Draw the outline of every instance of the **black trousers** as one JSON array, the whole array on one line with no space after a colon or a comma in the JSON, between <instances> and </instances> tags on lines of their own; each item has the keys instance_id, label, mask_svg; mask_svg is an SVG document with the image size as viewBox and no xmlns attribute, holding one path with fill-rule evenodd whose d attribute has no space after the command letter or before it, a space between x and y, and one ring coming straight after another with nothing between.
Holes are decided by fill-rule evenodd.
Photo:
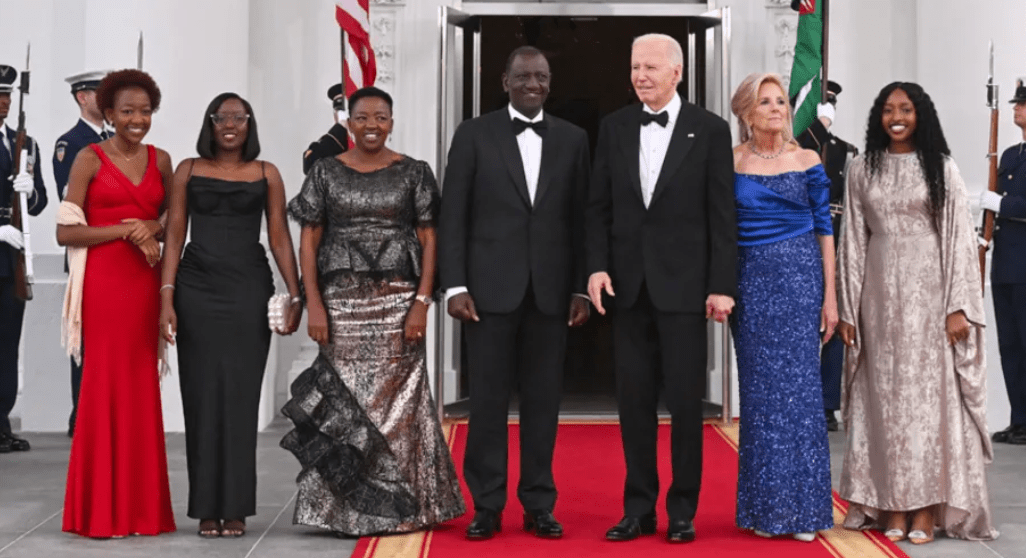
<instances>
[{"instance_id":1,"label":"black trousers","mask_svg":"<svg viewBox=\"0 0 1026 558\"><path fill-rule=\"evenodd\" d=\"M706 390L707 321L703 314L660 312L652 304L644 284L634 305L629 308L617 308L613 317L614 354L617 398L623 447L627 472L624 491L624 514L637 517L653 512L660 492L657 468L657 406L661 390L671 416L671 451L672 481L666 496L666 510L671 519L693 519L697 510L702 468L702 400Z\"/></svg>"},{"instance_id":2,"label":"black trousers","mask_svg":"<svg viewBox=\"0 0 1026 558\"><path fill-rule=\"evenodd\" d=\"M508 466L508 435L507 430L509 399L515 389L519 395L520 427L520 480L516 494L526 510L553 510L557 495L552 472L552 461L555 444L562 385L567 333L567 314L549 315L542 313L535 304L533 289L529 286L524 299L514 311L506 314L479 312L480 321L464 323L470 390L470 413L464 469L464 474L476 510L502 511L506 503Z\"/></svg>"},{"instance_id":3,"label":"black trousers","mask_svg":"<svg viewBox=\"0 0 1026 558\"><path fill-rule=\"evenodd\" d=\"M1026 284L994 284L992 288L1000 356L1006 389L1011 407L1011 424L1015 425L1026 426Z\"/></svg>"},{"instance_id":4,"label":"black trousers","mask_svg":"<svg viewBox=\"0 0 1026 558\"><path fill-rule=\"evenodd\" d=\"M12 277L0 277L0 433L11 433L9 415L15 405L18 391L18 380L19 344L22 328L25 306L25 302L17 299L14 294L14 281Z\"/></svg>"}]
</instances>

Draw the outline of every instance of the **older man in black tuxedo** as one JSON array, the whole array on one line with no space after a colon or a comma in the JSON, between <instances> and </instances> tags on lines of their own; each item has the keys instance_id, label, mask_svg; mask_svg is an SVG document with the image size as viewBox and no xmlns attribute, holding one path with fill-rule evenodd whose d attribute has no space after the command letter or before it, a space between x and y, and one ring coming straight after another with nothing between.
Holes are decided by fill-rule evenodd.
<instances>
[{"instance_id":1,"label":"older man in black tuxedo","mask_svg":"<svg viewBox=\"0 0 1026 558\"><path fill-rule=\"evenodd\" d=\"M474 500L475 516L465 534L471 541L491 538L499 529L507 492L507 413L511 393L518 388L520 411L520 480L517 493L525 511L524 528L543 538L561 538L564 529L552 514L557 495L551 467L556 435L568 325L577 326L588 320L588 299L571 294L584 292L583 245L583 216L589 173L588 139L583 129L543 112L551 77L547 58L534 47L519 47L510 55L502 81L510 100L509 106L462 123L453 137L445 173L439 231L441 285L447 292L449 314L463 321L470 381L470 413L464 475Z\"/></svg>"},{"instance_id":2,"label":"older man in black tuxedo","mask_svg":"<svg viewBox=\"0 0 1026 558\"><path fill-rule=\"evenodd\" d=\"M606 533L607 540L624 541L655 532L659 482L656 465L657 403L661 389L671 417L671 458L673 478L666 495L669 542L688 542L696 537L692 522L697 508L702 466L702 400L706 385L706 318L724 321L733 307L736 287L737 241L731 138L728 124L717 116L682 100L676 91L684 67L681 47L673 37L647 34L635 40L632 51L631 81L642 104L629 106L604 118L600 129L586 217L589 293L599 312L605 313L601 298L603 292L616 297L613 319L616 386L626 470L623 519Z\"/></svg>"}]
</instances>

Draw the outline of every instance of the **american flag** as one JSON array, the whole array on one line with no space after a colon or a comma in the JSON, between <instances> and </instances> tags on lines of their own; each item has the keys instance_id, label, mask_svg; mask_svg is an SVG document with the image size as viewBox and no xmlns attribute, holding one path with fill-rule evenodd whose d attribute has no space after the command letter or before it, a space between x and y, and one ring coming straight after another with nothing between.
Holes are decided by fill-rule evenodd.
<instances>
[{"instance_id":1,"label":"american flag","mask_svg":"<svg viewBox=\"0 0 1026 558\"><path fill-rule=\"evenodd\" d=\"M343 71L345 83L345 93L347 97L360 88L374 84L376 76L376 64L375 55L370 43L369 0L338 0L336 4L336 20L347 36L349 47L346 51L346 56L343 62Z\"/></svg>"}]
</instances>

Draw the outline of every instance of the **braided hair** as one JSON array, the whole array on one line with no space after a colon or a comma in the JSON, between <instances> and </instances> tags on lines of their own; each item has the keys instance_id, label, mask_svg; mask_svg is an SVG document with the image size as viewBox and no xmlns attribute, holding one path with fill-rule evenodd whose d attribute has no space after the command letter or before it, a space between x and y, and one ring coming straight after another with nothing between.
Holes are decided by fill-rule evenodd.
<instances>
[{"instance_id":1,"label":"braided hair","mask_svg":"<svg viewBox=\"0 0 1026 558\"><path fill-rule=\"evenodd\" d=\"M866 158L872 175L877 174L880 170L884 153L892 140L882 124L883 109L888 98L895 90L900 89L905 92L913 104L916 116L916 122L913 138L916 153L928 185L929 197L929 211L938 230L946 195L946 188L944 174L945 157L950 155L950 150L945 139L935 106L929 96L919 84L908 82L893 82L884 87L877 97L870 112L866 132Z\"/></svg>"}]
</instances>

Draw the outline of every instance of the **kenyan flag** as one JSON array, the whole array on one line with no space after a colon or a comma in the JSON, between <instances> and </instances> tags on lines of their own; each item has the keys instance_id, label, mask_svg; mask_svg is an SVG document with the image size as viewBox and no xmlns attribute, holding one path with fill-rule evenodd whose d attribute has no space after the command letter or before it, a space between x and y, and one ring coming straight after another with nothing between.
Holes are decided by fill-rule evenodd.
<instances>
[{"instance_id":1,"label":"kenyan flag","mask_svg":"<svg viewBox=\"0 0 1026 558\"><path fill-rule=\"evenodd\" d=\"M795 136L801 134L816 118L816 107L821 101L821 81L823 33L822 4L828 0L812 0L803 3L799 13L799 21L795 51L789 86L789 98L795 99L794 110L793 131ZM807 9L805 4L812 4L811 9Z\"/></svg>"}]
</instances>

